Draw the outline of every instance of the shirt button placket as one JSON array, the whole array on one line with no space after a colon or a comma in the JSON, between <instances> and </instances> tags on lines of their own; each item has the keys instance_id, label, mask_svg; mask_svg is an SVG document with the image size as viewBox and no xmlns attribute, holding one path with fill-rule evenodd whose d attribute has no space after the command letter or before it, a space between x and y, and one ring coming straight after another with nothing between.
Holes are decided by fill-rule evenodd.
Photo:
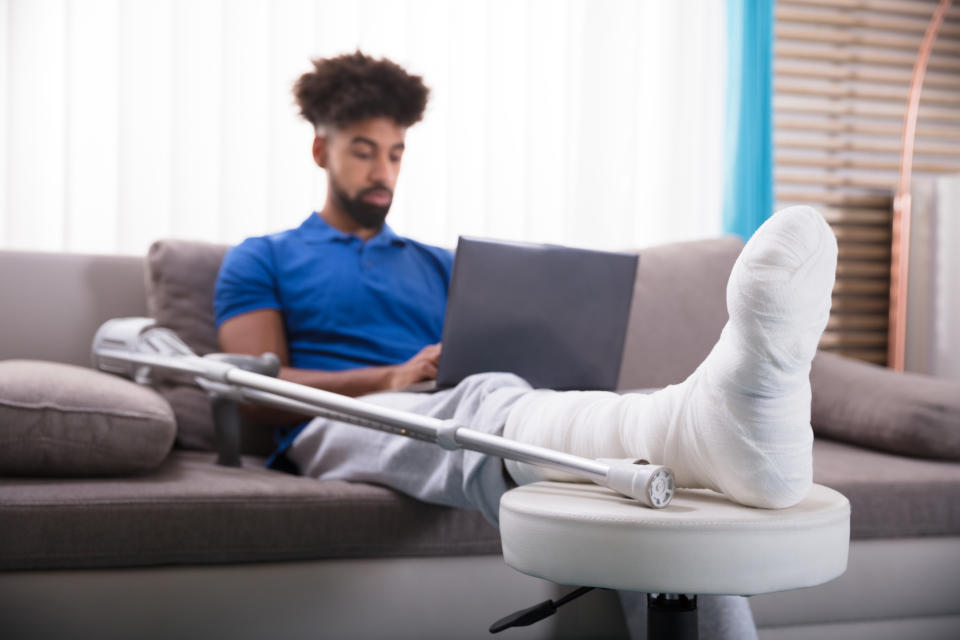
<instances>
[{"instance_id":1,"label":"shirt button placket","mask_svg":"<svg viewBox=\"0 0 960 640\"><path fill-rule=\"evenodd\" d=\"M362 269L369 269L373 266L371 261L369 257L369 248L366 244L361 246L360 257L360 261Z\"/></svg>"}]
</instances>

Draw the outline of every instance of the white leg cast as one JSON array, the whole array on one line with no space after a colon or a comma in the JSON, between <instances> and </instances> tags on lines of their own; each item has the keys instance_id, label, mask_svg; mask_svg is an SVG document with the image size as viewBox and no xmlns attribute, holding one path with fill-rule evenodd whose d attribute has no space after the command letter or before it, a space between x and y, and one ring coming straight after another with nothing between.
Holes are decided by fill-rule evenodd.
<instances>
[{"instance_id":1,"label":"white leg cast","mask_svg":"<svg viewBox=\"0 0 960 640\"><path fill-rule=\"evenodd\" d=\"M749 241L734 265L727 287L727 305L730 318L712 352L687 380L649 395L620 395L604 392L531 392L517 402L507 418L505 437L589 457L636 457L673 467L679 487L709 487L744 505L780 509L798 503L806 494L812 482L812 431L810 427L810 365L828 318L836 265L837 241L820 213L804 206L785 209L768 219ZM507 460L508 471L520 484L541 479L570 479L557 472Z\"/></svg>"}]
</instances>

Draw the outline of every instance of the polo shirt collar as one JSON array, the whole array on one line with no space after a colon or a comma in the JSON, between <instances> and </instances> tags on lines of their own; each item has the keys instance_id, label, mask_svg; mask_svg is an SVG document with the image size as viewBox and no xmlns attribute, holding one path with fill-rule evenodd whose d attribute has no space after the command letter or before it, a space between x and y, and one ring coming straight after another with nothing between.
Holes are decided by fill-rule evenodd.
<instances>
[{"instance_id":1,"label":"polo shirt collar","mask_svg":"<svg viewBox=\"0 0 960 640\"><path fill-rule=\"evenodd\" d=\"M397 245L401 246L406 244L406 240L394 232L391 227L385 223L377 235L371 238L368 242L368 244L388 245Z\"/></svg>"},{"instance_id":2,"label":"polo shirt collar","mask_svg":"<svg viewBox=\"0 0 960 640\"><path fill-rule=\"evenodd\" d=\"M300 231L309 242L322 243L336 241L347 242L358 236L343 232L329 225L317 212L313 212L300 226ZM368 246L379 245L406 245L406 240L394 232L388 225L384 224L380 231L367 242Z\"/></svg>"}]
</instances>

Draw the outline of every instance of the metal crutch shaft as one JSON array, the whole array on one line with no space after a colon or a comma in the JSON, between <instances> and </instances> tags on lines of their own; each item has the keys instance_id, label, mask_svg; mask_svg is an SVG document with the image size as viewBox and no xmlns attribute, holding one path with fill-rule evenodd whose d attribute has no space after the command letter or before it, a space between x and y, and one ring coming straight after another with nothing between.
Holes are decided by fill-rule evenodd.
<instances>
[{"instance_id":1,"label":"metal crutch shaft","mask_svg":"<svg viewBox=\"0 0 960 640\"><path fill-rule=\"evenodd\" d=\"M109 348L100 348L95 350L99 368L116 371L118 363L129 363L190 376L233 387L248 401L264 403L312 415L321 415L361 426L383 430L428 441L448 449L464 448L518 461L558 468L582 477L655 508L667 506L674 492L673 474L668 468L631 460L593 460L477 431L446 421L379 406L329 392L243 370L227 362L191 355L166 356L132 352Z\"/></svg>"}]
</instances>

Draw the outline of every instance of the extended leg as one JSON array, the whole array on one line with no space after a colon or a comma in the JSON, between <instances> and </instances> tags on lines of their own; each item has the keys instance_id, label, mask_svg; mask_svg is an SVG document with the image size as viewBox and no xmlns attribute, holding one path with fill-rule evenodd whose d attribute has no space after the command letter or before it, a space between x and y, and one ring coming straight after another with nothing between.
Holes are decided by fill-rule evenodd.
<instances>
[{"instance_id":1,"label":"extended leg","mask_svg":"<svg viewBox=\"0 0 960 640\"><path fill-rule=\"evenodd\" d=\"M337 479L386 485L426 502L479 509L491 523L497 524L500 496L514 486L504 472L501 459L467 449L447 450L435 444L317 417L297 437L287 454L303 475L324 479ZM452 389L431 394L385 393L366 396L363 400L380 405L445 420L451 419L466 427L496 435L500 434L508 412L518 398L531 390L528 384L513 374L491 373L471 376Z\"/></svg>"},{"instance_id":2,"label":"extended leg","mask_svg":"<svg viewBox=\"0 0 960 640\"><path fill-rule=\"evenodd\" d=\"M673 467L679 486L712 488L748 506L779 508L796 504L807 492L812 481L809 367L828 317L836 264L836 240L822 216L810 207L794 207L775 214L753 235L735 264L728 283L727 304L730 318L711 354L685 382L648 395L619 396L613 393L536 391L523 397L510 412L504 434L510 438L590 457L637 457ZM507 460L507 468L518 483L568 476Z\"/></svg>"}]
</instances>

